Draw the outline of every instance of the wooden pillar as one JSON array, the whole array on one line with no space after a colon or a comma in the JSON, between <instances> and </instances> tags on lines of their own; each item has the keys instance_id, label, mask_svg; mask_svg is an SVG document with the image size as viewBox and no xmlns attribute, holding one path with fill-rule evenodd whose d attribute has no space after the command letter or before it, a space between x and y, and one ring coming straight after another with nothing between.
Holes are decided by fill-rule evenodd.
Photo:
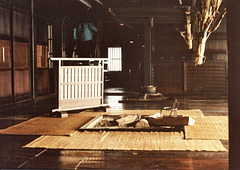
<instances>
[{"instance_id":1,"label":"wooden pillar","mask_svg":"<svg viewBox=\"0 0 240 170\"><path fill-rule=\"evenodd\" d=\"M227 28L228 60L228 64L229 78L228 83L229 81L229 86L228 90L229 96L228 101L229 99L229 169L239 169L240 165L240 135L239 131L240 127L239 125L240 119L240 67L240 50L239 46L240 38L240 0L227 0Z\"/></svg>"},{"instance_id":2,"label":"wooden pillar","mask_svg":"<svg viewBox=\"0 0 240 170\"><path fill-rule=\"evenodd\" d=\"M35 99L37 96L37 83L36 85L37 79L37 61L36 44L36 28L35 30L36 22L36 13L35 15L36 7L35 0L31 0L31 48L30 46L31 52L30 66L31 70L31 95L32 99Z\"/></svg>"},{"instance_id":3,"label":"wooden pillar","mask_svg":"<svg viewBox=\"0 0 240 170\"><path fill-rule=\"evenodd\" d=\"M15 70L14 55L14 42L13 27L13 9L11 5L9 8L10 13L9 17L10 15L9 19L10 23L10 47L11 53L10 51L11 57L11 79L12 95L12 102L14 103L16 102L15 91Z\"/></svg>"},{"instance_id":4,"label":"wooden pillar","mask_svg":"<svg viewBox=\"0 0 240 170\"><path fill-rule=\"evenodd\" d=\"M152 65L151 61L152 55L152 28L151 19L146 25L145 23L144 38L144 42L145 46L144 51L144 85L151 85L152 81L151 79L152 73L151 69Z\"/></svg>"}]
</instances>

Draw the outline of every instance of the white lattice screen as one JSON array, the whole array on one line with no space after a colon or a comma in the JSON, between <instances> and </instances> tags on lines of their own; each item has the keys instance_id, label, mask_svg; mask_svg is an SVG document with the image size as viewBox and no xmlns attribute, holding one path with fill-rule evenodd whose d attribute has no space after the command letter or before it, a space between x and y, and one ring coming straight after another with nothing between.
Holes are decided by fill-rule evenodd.
<instances>
[{"instance_id":1,"label":"white lattice screen","mask_svg":"<svg viewBox=\"0 0 240 170\"><path fill-rule=\"evenodd\" d=\"M101 106L103 103L103 86L104 80L103 63L100 58L99 65L95 66L62 66L62 62L63 58L59 58L59 90L58 109L54 111L59 111L79 109L91 107ZM57 60L56 58L52 58L52 60ZM70 61L74 60L79 61L75 58ZM64 60L70 60L69 58Z\"/></svg>"},{"instance_id":2,"label":"white lattice screen","mask_svg":"<svg viewBox=\"0 0 240 170\"><path fill-rule=\"evenodd\" d=\"M102 74L102 67L100 66L85 66L73 67L63 66L65 67L61 67L61 77L60 81L61 93L61 100L69 99L84 98L90 98L101 97L103 81Z\"/></svg>"}]
</instances>

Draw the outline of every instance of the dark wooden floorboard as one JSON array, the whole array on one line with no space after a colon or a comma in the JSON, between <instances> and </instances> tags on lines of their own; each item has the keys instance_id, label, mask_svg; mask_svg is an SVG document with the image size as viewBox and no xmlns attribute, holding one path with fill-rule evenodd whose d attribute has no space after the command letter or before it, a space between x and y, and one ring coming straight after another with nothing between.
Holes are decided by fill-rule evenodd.
<instances>
[{"instance_id":1,"label":"dark wooden floorboard","mask_svg":"<svg viewBox=\"0 0 240 170\"><path fill-rule=\"evenodd\" d=\"M0 135L0 169L15 169L19 168L26 169L179 169L183 170L200 169L228 169L228 152L188 152L190 151L183 152L161 151L108 151L64 150L40 149L26 149L21 147L39 136L4 135ZM228 105L225 97L215 98L211 98L191 96L179 96L180 105L179 109L201 109L206 117L212 115L216 116L228 115ZM106 94L105 103L109 103L111 109L132 110L139 109L143 110L150 109L159 109L164 106L170 106L171 101L159 102L136 102L122 103L118 101L123 99L124 95L119 94L117 95L112 94L107 96ZM0 114L0 129L2 129L27 120L33 116L31 115L1 116ZM225 148L229 149L229 141L221 141Z\"/></svg>"},{"instance_id":2,"label":"dark wooden floorboard","mask_svg":"<svg viewBox=\"0 0 240 170\"><path fill-rule=\"evenodd\" d=\"M227 169L228 163L227 164L228 158L227 154L219 152L220 153L212 152L160 152L152 151L154 152L146 151L87 151L65 150L47 150L47 151L35 158L29 161L26 165L20 168L28 169L32 168L34 169L38 168L43 169L83 169L81 168L92 169Z\"/></svg>"},{"instance_id":3,"label":"dark wooden floorboard","mask_svg":"<svg viewBox=\"0 0 240 170\"><path fill-rule=\"evenodd\" d=\"M24 145L25 145L38 137L39 136L29 136L9 135L0 135L0 163L0 168L17 168L23 163L30 159L42 151L44 149L25 149L21 147Z\"/></svg>"}]
</instances>

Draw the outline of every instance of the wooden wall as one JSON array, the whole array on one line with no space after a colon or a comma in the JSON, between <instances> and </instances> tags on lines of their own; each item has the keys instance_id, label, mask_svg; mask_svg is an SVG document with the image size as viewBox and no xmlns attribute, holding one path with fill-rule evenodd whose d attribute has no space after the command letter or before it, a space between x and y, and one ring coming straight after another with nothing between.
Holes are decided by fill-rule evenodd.
<instances>
[{"instance_id":1,"label":"wooden wall","mask_svg":"<svg viewBox=\"0 0 240 170\"><path fill-rule=\"evenodd\" d=\"M157 91L164 93L178 94L184 92L184 80L183 63L174 62L170 62L168 63L162 63L154 64L152 68L152 77L153 83L156 87L157 85Z\"/></svg>"},{"instance_id":2,"label":"wooden wall","mask_svg":"<svg viewBox=\"0 0 240 170\"><path fill-rule=\"evenodd\" d=\"M10 42L7 40L0 40L0 88L0 101L4 103L9 102L12 100L12 90L11 69L11 64L10 47Z\"/></svg>"},{"instance_id":3,"label":"wooden wall","mask_svg":"<svg viewBox=\"0 0 240 170\"><path fill-rule=\"evenodd\" d=\"M52 89L49 87L51 87L50 82L50 75L53 76L50 74L50 70L49 69L39 68L38 67L37 74L37 92L38 96L46 95L50 93Z\"/></svg>"},{"instance_id":4,"label":"wooden wall","mask_svg":"<svg viewBox=\"0 0 240 170\"><path fill-rule=\"evenodd\" d=\"M21 42L14 42L14 47L13 45L14 51L14 75L14 97L16 101L22 100L25 99L30 99L31 91L31 83L30 68L29 64L30 54L30 50L29 43Z\"/></svg>"},{"instance_id":5,"label":"wooden wall","mask_svg":"<svg viewBox=\"0 0 240 170\"><path fill-rule=\"evenodd\" d=\"M184 40L181 36L176 30L177 28L182 29L183 24L175 23L169 23L155 24L154 31L154 47L152 59L153 59L152 66L153 72L152 77L153 83L157 88L159 92L170 94L188 94L203 95L220 94L225 95L227 94L228 82L227 83L228 75L228 67L227 63L228 59L227 54L227 46L226 23L226 19L224 19L218 30L211 35L207 41L205 55L207 58L206 63L200 66L194 66L193 60L196 47L196 38L194 42L193 50L188 50L187 45Z\"/></svg>"},{"instance_id":6,"label":"wooden wall","mask_svg":"<svg viewBox=\"0 0 240 170\"><path fill-rule=\"evenodd\" d=\"M153 74L152 76L154 85L157 86L157 91L166 94L183 94L206 95L210 95L214 94L219 95L227 95L227 62L209 62L204 64L200 66L196 66L191 62L169 62L167 63L161 63L153 65Z\"/></svg>"},{"instance_id":7,"label":"wooden wall","mask_svg":"<svg viewBox=\"0 0 240 170\"><path fill-rule=\"evenodd\" d=\"M50 81L51 77L53 80L53 75L48 67L48 63L47 46L45 45L37 45L37 73L36 77L37 77L36 83L37 89L37 96L41 96L49 94L52 92L53 92L53 89L51 87Z\"/></svg>"},{"instance_id":8,"label":"wooden wall","mask_svg":"<svg viewBox=\"0 0 240 170\"><path fill-rule=\"evenodd\" d=\"M199 66L195 66L191 63L184 63L184 91L188 93L199 94L227 94L227 63L225 62L208 62L203 65Z\"/></svg>"},{"instance_id":9,"label":"wooden wall","mask_svg":"<svg viewBox=\"0 0 240 170\"><path fill-rule=\"evenodd\" d=\"M190 49L189 51L187 45L184 40L181 36L177 29L181 29L181 28L183 24L181 23L159 23L154 25L154 32L152 38L154 42L153 57L155 61L160 59L163 60L176 60L174 59L180 60L182 56L191 54L191 53Z\"/></svg>"},{"instance_id":10,"label":"wooden wall","mask_svg":"<svg viewBox=\"0 0 240 170\"><path fill-rule=\"evenodd\" d=\"M196 95L217 94L227 95L227 80L228 76L227 74L228 70L227 65L227 52L226 20L224 19L219 29L211 35L207 42L205 54L207 58L206 63L201 66L194 66L193 59L194 55L193 53L196 49L195 45L193 50L188 50L188 47L184 40L176 29L184 26L180 23L158 23L154 25L152 40L153 45L152 60L152 81L153 85L157 86L157 90L160 92L170 94L192 94ZM131 90L138 90L143 84L144 73L143 50L142 44L144 44L143 38L139 37L137 42L131 35L134 33L129 33L126 31L122 30L120 38L116 35L119 31L116 29L111 29L117 32L109 34L105 40L110 44L117 41L123 48L123 69L126 73L125 79L116 74L116 79L123 80ZM134 40L134 44L129 44L129 36ZM140 28L142 25L132 25L136 28ZM139 31L143 32L144 28ZM140 64L141 68L138 68ZM118 85L122 85L119 82Z\"/></svg>"},{"instance_id":11,"label":"wooden wall","mask_svg":"<svg viewBox=\"0 0 240 170\"><path fill-rule=\"evenodd\" d=\"M11 85L12 87L11 80L11 71L8 70L10 69L3 70L5 69L0 69L0 88L1 86L0 91L0 99L1 103L6 103L11 102L12 98L12 90Z\"/></svg>"},{"instance_id":12,"label":"wooden wall","mask_svg":"<svg viewBox=\"0 0 240 170\"><path fill-rule=\"evenodd\" d=\"M30 41L32 36L31 29L31 1L26 0L16 1L13 2L6 0L4 2L0 2L0 73L0 107L9 104L13 104L25 100L33 100L33 91L36 91L36 97L49 94L53 92L53 88L50 84L51 76L53 76L52 71L49 70L48 65L48 30L49 18L38 16L36 18L35 42ZM36 54L32 54L32 43L35 43L36 47ZM32 74L35 67L37 68L34 75ZM35 83L35 81L33 77L37 78Z\"/></svg>"},{"instance_id":13,"label":"wooden wall","mask_svg":"<svg viewBox=\"0 0 240 170\"><path fill-rule=\"evenodd\" d=\"M29 11L25 8L29 5L27 5L22 9L18 9L13 6L11 6L0 4L0 20L2 21L0 27L0 81L1 88L0 93L0 103L10 103L19 101L31 98L31 85L30 62L30 16ZM22 1L23 3L27 3L27 1Z\"/></svg>"},{"instance_id":14,"label":"wooden wall","mask_svg":"<svg viewBox=\"0 0 240 170\"><path fill-rule=\"evenodd\" d=\"M14 90L14 95L16 99L16 101L22 100L25 99L30 99L30 82L31 82L29 70L27 69L17 69L15 72L14 81L15 82L14 85L15 92Z\"/></svg>"}]
</instances>

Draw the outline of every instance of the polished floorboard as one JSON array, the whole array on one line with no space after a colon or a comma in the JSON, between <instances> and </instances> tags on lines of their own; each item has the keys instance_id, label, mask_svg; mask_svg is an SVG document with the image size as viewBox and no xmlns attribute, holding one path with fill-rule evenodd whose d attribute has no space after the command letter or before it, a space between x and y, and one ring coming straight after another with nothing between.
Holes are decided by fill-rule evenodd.
<instances>
[{"instance_id":1,"label":"polished floorboard","mask_svg":"<svg viewBox=\"0 0 240 170\"><path fill-rule=\"evenodd\" d=\"M39 136L9 135L0 135L0 169L70 169L179 169L183 170L188 169L214 169L228 169L228 152L193 152L187 151L183 152L169 151L109 151L87 150L66 150L44 149L30 149L22 148L22 146L37 138ZM227 98L224 96L201 97L197 96L176 96L180 102L179 109L201 109L204 115L213 115L217 116L224 115L228 115L228 105ZM127 96L135 95L131 93L126 93L121 89L107 89L104 102L110 104L110 109L117 110L136 110L159 109L164 106L168 106L171 104L171 100L162 102L120 102ZM0 114L0 129L2 129L27 120L33 117L33 115L21 115L1 116ZM221 141L226 148L229 148L229 141Z\"/></svg>"}]
</instances>

